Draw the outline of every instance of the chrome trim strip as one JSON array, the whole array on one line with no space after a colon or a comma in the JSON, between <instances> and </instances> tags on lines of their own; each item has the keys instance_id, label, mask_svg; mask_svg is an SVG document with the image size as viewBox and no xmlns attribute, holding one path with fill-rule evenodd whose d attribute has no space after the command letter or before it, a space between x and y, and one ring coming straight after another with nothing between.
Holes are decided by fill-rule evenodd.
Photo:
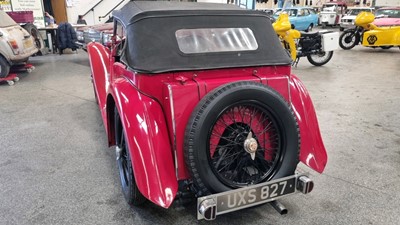
<instances>
[{"instance_id":1,"label":"chrome trim strip","mask_svg":"<svg viewBox=\"0 0 400 225\"><path fill-rule=\"evenodd\" d=\"M174 156L176 175L177 180L178 178L178 161L176 143L176 126L174 110L173 94L172 87L171 85L168 85L169 100L171 113L172 126L173 132L173 146Z\"/></svg>"},{"instance_id":2,"label":"chrome trim strip","mask_svg":"<svg viewBox=\"0 0 400 225\"><path fill-rule=\"evenodd\" d=\"M290 88L291 86L290 81L291 83L291 78L290 80L291 75L290 74L286 76L287 81L288 85L288 96L289 94L288 98L289 104L292 105L291 92L291 88Z\"/></svg>"}]
</instances>

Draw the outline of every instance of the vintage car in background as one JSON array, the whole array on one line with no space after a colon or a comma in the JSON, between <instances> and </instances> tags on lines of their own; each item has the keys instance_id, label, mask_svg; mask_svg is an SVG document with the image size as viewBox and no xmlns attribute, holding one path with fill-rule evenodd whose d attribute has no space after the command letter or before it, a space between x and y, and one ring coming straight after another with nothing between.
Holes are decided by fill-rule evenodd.
<instances>
[{"instance_id":1,"label":"vintage car in background","mask_svg":"<svg viewBox=\"0 0 400 225\"><path fill-rule=\"evenodd\" d=\"M290 22L295 29L303 31L310 31L315 27L318 25L318 16L313 8L309 7L290 7L282 10L278 11L274 14L274 18L276 19L278 18L280 13L286 13L290 16L289 17Z\"/></svg>"},{"instance_id":2,"label":"vintage car in background","mask_svg":"<svg viewBox=\"0 0 400 225\"><path fill-rule=\"evenodd\" d=\"M99 24L88 26L78 28L76 32L77 34L77 38L79 43L81 43L83 49L86 50L87 44L91 42L99 42L103 44L103 45L107 45L111 43L111 39L113 31L113 27L112 18L111 18L103 24Z\"/></svg>"},{"instance_id":3,"label":"vintage car in background","mask_svg":"<svg viewBox=\"0 0 400 225\"><path fill-rule=\"evenodd\" d=\"M319 15L320 16L319 21L323 29L327 26L334 26L339 24L341 20L341 18L345 15L347 7L347 4L344 2L331 1L322 5L321 11Z\"/></svg>"},{"instance_id":4,"label":"vintage car in background","mask_svg":"<svg viewBox=\"0 0 400 225\"><path fill-rule=\"evenodd\" d=\"M375 19L373 23L374 24L377 26L400 26L400 7L385 7L377 10L376 9L375 15Z\"/></svg>"},{"instance_id":5,"label":"vintage car in background","mask_svg":"<svg viewBox=\"0 0 400 225\"><path fill-rule=\"evenodd\" d=\"M6 77L9 73L11 67L16 64L27 62L30 56L38 52L38 50L31 35L24 29L19 25L5 12L0 9L0 78Z\"/></svg>"},{"instance_id":6,"label":"vintage car in background","mask_svg":"<svg viewBox=\"0 0 400 225\"><path fill-rule=\"evenodd\" d=\"M359 13L364 11L367 12L373 12L373 8L367 7L349 7L345 15L341 18L340 25L340 31L343 31L344 29L348 29L356 27L355 26L354 22L356 17Z\"/></svg>"},{"instance_id":7,"label":"vintage car in background","mask_svg":"<svg viewBox=\"0 0 400 225\"><path fill-rule=\"evenodd\" d=\"M175 200L197 199L197 218L211 220L218 215L268 202L280 209L284 209L277 199L297 192L308 193L313 189L313 182L306 173L295 172L299 161L322 174L327 162L327 156L320 133L316 114L310 97L302 82L291 71L291 59L282 46L266 13L226 4L181 2L131 1L119 10L113 12L115 28L111 44L107 46L97 42L89 43L87 49L95 95L101 114L110 146L115 146L116 156L123 194L129 205L139 205L148 200L161 207L169 208Z\"/></svg>"}]
</instances>

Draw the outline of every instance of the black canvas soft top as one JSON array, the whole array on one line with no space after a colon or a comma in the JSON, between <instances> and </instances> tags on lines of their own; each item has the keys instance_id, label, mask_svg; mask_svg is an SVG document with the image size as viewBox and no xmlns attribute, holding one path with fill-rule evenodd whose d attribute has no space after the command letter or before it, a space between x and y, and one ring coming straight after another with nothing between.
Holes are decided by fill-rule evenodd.
<instances>
[{"instance_id":1,"label":"black canvas soft top","mask_svg":"<svg viewBox=\"0 0 400 225\"><path fill-rule=\"evenodd\" d=\"M130 1L122 8L113 12L113 16L117 18L126 26L134 22L143 18L155 16L175 16L203 14L202 15L209 13L215 15L217 10L219 14L231 14L235 11L239 11L236 13L244 13L248 14L250 12L246 10L231 4L202 3L185 2L167 1Z\"/></svg>"},{"instance_id":2,"label":"black canvas soft top","mask_svg":"<svg viewBox=\"0 0 400 225\"><path fill-rule=\"evenodd\" d=\"M113 12L114 18L124 26L126 31L126 37L124 49L121 60L134 70L147 73L157 73L175 71L210 69L254 66L277 65L287 65L291 64L291 59L282 47L268 17L264 13L252 10L243 9L234 5L210 3L179 2L161 1L131 1L119 10ZM195 54L186 54L180 51L175 34L179 29L196 29L200 28L248 28L252 30L257 41L258 47L256 51L247 51L219 52Z\"/></svg>"}]
</instances>

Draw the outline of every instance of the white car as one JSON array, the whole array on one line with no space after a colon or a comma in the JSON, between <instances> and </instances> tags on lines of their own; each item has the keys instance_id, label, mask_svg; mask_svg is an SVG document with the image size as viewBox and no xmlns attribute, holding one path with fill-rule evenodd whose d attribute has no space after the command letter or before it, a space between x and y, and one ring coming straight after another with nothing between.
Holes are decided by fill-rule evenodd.
<instances>
[{"instance_id":1,"label":"white car","mask_svg":"<svg viewBox=\"0 0 400 225\"><path fill-rule=\"evenodd\" d=\"M31 55L35 54L38 50L35 45L33 39L29 33L15 22L11 17L4 12L5 11L0 10L0 78L5 78L9 73L11 65L12 66L15 64L26 62Z\"/></svg>"},{"instance_id":2,"label":"white car","mask_svg":"<svg viewBox=\"0 0 400 225\"><path fill-rule=\"evenodd\" d=\"M342 17L340 23L340 31L342 31L346 29L353 28L355 27L354 22L355 19L358 14L363 11L368 12L373 12L373 10L372 8L364 7L355 7L353 8L349 8L345 16Z\"/></svg>"}]
</instances>

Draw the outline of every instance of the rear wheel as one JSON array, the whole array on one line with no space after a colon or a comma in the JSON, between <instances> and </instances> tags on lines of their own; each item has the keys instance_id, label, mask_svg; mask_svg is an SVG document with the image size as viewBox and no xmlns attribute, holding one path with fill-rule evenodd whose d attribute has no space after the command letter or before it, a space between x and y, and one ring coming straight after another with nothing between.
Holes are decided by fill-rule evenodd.
<instances>
[{"instance_id":1,"label":"rear wheel","mask_svg":"<svg viewBox=\"0 0 400 225\"><path fill-rule=\"evenodd\" d=\"M297 123L291 108L279 94L270 88L259 83L251 82L237 82L228 84L209 93L199 103L193 112L186 129L185 138L185 159L192 176L194 184L200 196L208 194L226 191L294 174L298 163L299 145L299 136Z\"/></svg>"},{"instance_id":2,"label":"rear wheel","mask_svg":"<svg viewBox=\"0 0 400 225\"><path fill-rule=\"evenodd\" d=\"M394 46L380 46L381 49L389 49L393 47Z\"/></svg>"},{"instance_id":3,"label":"rear wheel","mask_svg":"<svg viewBox=\"0 0 400 225\"><path fill-rule=\"evenodd\" d=\"M6 77L9 73L10 69L10 65L3 56L0 55L0 78L2 78Z\"/></svg>"},{"instance_id":4,"label":"rear wheel","mask_svg":"<svg viewBox=\"0 0 400 225\"><path fill-rule=\"evenodd\" d=\"M349 30L345 31L340 35L339 42L340 47L345 50L349 50L355 47L355 45L359 43L360 38L358 34L358 33L353 30Z\"/></svg>"},{"instance_id":5,"label":"rear wheel","mask_svg":"<svg viewBox=\"0 0 400 225\"><path fill-rule=\"evenodd\" d=\"M114 110L115 119L116 149L117 161L120 177L123 194L126 200L129 205L140 205L144 203L146 199L140 192L136 184L132 166L131 154L130 153L125 134L117 109Z\"/></svg>"},{"instance_id":6,"label":"rear wheel","mask_svg":"<svg viewBox=\"0 0 400 225\"><path fill-rule=\"evenodd\" d=\"M324 52L322 51L316 54L308 55L307 58L310 63L316 66L321 66L325 64L330 61L333 55L333 51Z\"/></svg>"},{"instance_id":7,"label":"rear wheel","mask_svg":"<svg viewBox=\"0 0 400 225\"><path fill-rule=\"evenodd\" d=\"M39 30L33 24L27 23L29 24L24 25L24 29L28 31L28 33L33 37L36 46L39 51L44 47L44 42L42 36L41 37Z\"/></svg>"},{"instance_id":8,"label":"rear wheel","mask_svg":"<svg viewBox=\"0 0 400 225\"><path fill-rule=\"evenodd\" d=\"M308 32L312 31L313 27L313 24L310 24L306 30L306 32Z\"/></svg>"}]
</instances>

